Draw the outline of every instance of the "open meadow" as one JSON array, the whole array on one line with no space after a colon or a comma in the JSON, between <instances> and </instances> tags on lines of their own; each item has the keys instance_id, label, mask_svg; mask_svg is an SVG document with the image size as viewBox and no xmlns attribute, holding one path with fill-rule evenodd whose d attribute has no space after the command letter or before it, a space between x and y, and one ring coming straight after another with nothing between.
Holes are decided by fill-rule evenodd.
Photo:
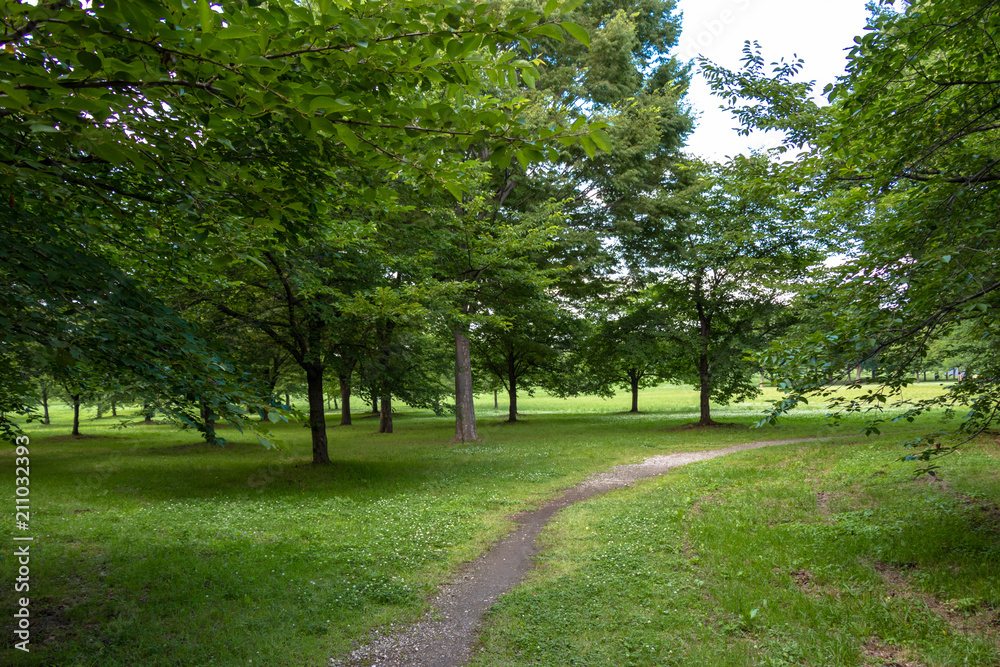
<instances>
[{"instance_id":1,"label":"open meadow","mask_svg":"<svg viewBox=\"0 0 1000 667\"><path fill-rule=\"evenodd\" d=\"M299 422L273 425L275 452L223 425L226 448L209 447L193 432L158 423L112 430L113 420L84 418L81 439L68 437L70 412L57 405L52 425L25 424L30 439L32 652L14 656L9 633L4 653L16 665L324 665L363 642L372 628L416 620L437 587L511 528L513 514L536 506L592 473L662 453L719 448L742 442L835 435L839 438L738 453L672 470L661 477L572 506L546 528L536 570L491 611L474 665L1000 665L1000 444L987 435L944 460L939 478L915 478L898 444L915 426L892 426L873 439L860 436L860 420L827 427L821 406L808 406L773 427L752 429L764 402L718 408L715 417L742 427L694 429L696 394L687 388L662 387L642 393L638 416L621 412L628 399L522 397L523 422L503 425L507 410L483 395L477 404L482 443L450 445L454 419L403 408L392 435L377 435L377 418L358 418L352 427L336 427L337 415L328 415L332 467L311 467L309 433ZM2 492L14 495L14 451L3 448ZM17 567L10 539L0 549L4 580L14 581ZM940 385L927 383L910 392L939 392ZM7 586L3 605L12 609L14 592Z\"/></svg>"}]
</instances>

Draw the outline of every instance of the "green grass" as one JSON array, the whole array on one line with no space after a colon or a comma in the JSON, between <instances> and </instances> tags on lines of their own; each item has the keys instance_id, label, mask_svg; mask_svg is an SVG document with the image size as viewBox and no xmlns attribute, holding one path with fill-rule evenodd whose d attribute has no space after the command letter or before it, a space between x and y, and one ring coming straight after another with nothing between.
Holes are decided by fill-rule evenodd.
<instances>
[{"instance_id":1,"label":"green grass","mask_svg":"<svg viewBox=\"0 0 1000 667\"><path fill-rule=\"evenodd\" d=\"M994 441L974 445L948 460L944 483L912 478L912 466L889 460L886 444L832 441L817 445L793 445L742 453L680 469L659 479L571 507L542 534L547 547L530 579L495 606L475 667L542 665L634 666L809 665L1000 665L1000 510L994 502L1000 493L1000 448Z\"/></svg>"},{"instance_id":2,"label":"green grass","mask_svg":"<svg viewBox=\"0 0 1000 667\"><path fill-rule=\"evenodd\" d=\"M506 410L492 411L492 396L479 402L481 444L449 445L454 421L415 410L398 415L395 435L376 435L377 419L359 419L354 427L330 428L332 467L312 468L307 428L285 423L273 428L280 451L269 451L229 428L224 450L199 443L195 433L157 424L109 431L110 419L83 421L84 439L69 438L69 411L57 406L52 426L26 425L31 441L31 573L32 653L15 655L23 665L322 665L360 641L373 626L415 619L425 609L425 598L461 564L510 529L512 514L537 505L590 473L658 453L718 447L742 441L857 433L860 421L832 429L820 423L818 407L798 414L776 429L685 429L696 395L687 388L664 387L642 393L639 415L622 414L627 398L559 400L542 395L523 398L524 424L500 425ZM671 599L671 624L687 618L678 596L698 597L713 580L713 547L688 558L674 537L685 536L700 489L723 470L739 479L717 486L747 495L760 484L777 494L783 484L804 484L768 471L788 452L823 452L841 473L824 474L824 483L838 484L864 468L893 470L885 479L902 479L909 468L892 468L900 452L885 437L866 449L826 445L741 454L742 473L728 460L693 467L656 482L573 508L547 534L553 550L543 555L544 570L504 600L488 636L486 664L528 664L508 652L544 634L548 645L579 653L576 637L561 632L586 627L573 609L554 606L547 625L527 626L538 610L518 620L518 605L548 594L552 574L571 587L560 592L570 600L589 595L593 582L559 576L586 571L604 547L597 537L600 526L636 526L617 540L621 549L669 551L686 562L669 579L679 592L640 582L665 610ZM710 539L715 524L707 520L695 547L758 535L749 514ZM948 595L978 610L994 601L994 593L984 593L983 575ZM622 603L639 592L628 590L593 613L626 620L641 607ZM720 408L717 419L750 425L762 404ZM0 577L12 583L16 566L10 540L0 543ZM14 455L5 448L0 489L13 497ZM760 552L762 572L784 563L784 550ZM723 635L722 647L746 643L738 631ZM688 483L685 504L664 488ZM696 623L681 630L690 642L704 635ZM12 586L4 586L3 608L14 608ZM805 530L796 540L810 546L821 538ZM583 518L588 511L611 512L601 521ZM994 459L984 456L984 470L997 470ZM630 626L616 642L637 636ZM554 658L536 664L575 664ZM758 611L752 627L770 617ZM701 503L703 517L717 508ZM623 523L614 512L634 517Z\"/></svg>"}]
</instances>

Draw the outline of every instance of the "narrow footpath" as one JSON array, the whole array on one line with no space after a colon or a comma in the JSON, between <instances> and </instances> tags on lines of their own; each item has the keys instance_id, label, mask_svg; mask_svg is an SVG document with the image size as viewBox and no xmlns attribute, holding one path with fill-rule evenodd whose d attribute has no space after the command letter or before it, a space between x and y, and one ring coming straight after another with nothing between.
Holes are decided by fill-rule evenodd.
<instances>
[{"instance_id":1,"label":"narrow footpath","mask_svg":"<svg viewBox=\"0 0 1000 667\"><path fill-rule=\"evenodd\" d=\"M660 475L673 468L742 451L772 446L831 439L827 438L800 438L794 439L745 443L722 449L657 455L637 464L617 466L606 472L594 474L536 510L522 513L514 518L518 526L502 540L477 559L466 565L455 580L446 584L431 602L431 608L418 623L398 631L375 635L370 643L355 650L344 662L332 660L329 667L460 667L468 662L478 629L485 613L500 596L517 585L534 566L533 556L539 551L536 538L558 510L612 490L629 486L636 481Z\"/></svg>"}]
</instances>

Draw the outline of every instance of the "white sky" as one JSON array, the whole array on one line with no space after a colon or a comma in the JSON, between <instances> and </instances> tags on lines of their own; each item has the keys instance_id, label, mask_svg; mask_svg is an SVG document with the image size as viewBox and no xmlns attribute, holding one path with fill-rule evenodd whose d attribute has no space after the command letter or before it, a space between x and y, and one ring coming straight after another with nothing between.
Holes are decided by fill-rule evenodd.
<instances>
[{"instance_id":1,"label":"white sky","mask_svg":"<svg viewBox=\"0 0 1000 667\"><path fill-rule=\"evenodd\" d=\"M806 60L801 80L817 80L817 94L845 70L846 52L852 45L854 35L863 34L867 16L864 0L693 0L678 0L678 6L683 14L683 27L676 52L683 62L702 54L716 63L732 69L738 69L744 40L759 41L767 64L796 55ZM706 81L695 72L687 99L700 118L688 142L688 152L716 161L755 148L776 145L774 134L741 137L732 129L737 123L729 113L719 109L719 101L710 94Z\"/></svg>"}]
</instances>

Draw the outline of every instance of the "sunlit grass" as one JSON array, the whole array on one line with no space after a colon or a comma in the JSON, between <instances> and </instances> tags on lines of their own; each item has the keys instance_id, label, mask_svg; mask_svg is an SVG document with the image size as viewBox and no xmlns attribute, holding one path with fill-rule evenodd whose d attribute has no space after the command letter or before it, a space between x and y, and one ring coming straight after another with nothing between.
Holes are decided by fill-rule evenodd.
<instances>
[{"instance_id":1,"label":"sunlit grass","mask_svg":"<svg viewBox=\"0 0 1000 667\"><path fill-rule=\"evenodd\" d=\"M414 619L423 611L426 597L464 561L470 560L510 528L512 514L541 502L593 472L663 452L711 448L749 440L858 434L860 420L833 428L822 424L820 411L795 413L778 428L688 429L695 393L687 388L663 387L643 393L639 416L621 413L629 403L582 397L567 401L541 395L523 398L524 423L505 425L506 410L492 411L492 396L478 400L482 442L451 445L453 419L405 409L398 415L395 435L377 435L377 420L358 415L355 426L340 428L335 414L329 414L332 467L311 467L309 431L296 422L271 426L279 451L264 450L253 437L222 427L229 444L223 449L206 446L193 431L178 431L168 424L135 425L119 431L85 411L81 439L68 437L71 416L66 406L53 406L53 424L24 426L31 439L31 573L32 653L18 656L20 664L43 665L321 665L363 639L372 626ZM756 421L763 403L718 408L715 418L748 426ZM0 547L0 575L12 582L16 566L10 541ZM14 483L14 452L5 448L1 489L11 497ZM881 454L887 462L898 456L887 436ZM13 587L8 585L2 604L13 609Z\"/></svg>"},{"instance_id":2,"label":"sunlit grass","mask_svg":"<svg viewBox=\"0 0 1000 667\"><path fill-rule=\"evenodd\" d=\"M1000 532L994 500L1000 493L1000 464L996 443L975 445L948 460L945 483L913 478L910 465L887 459L886 444L829 441L821 445L791 445L742 453L677 470L657 480L571 507L542 535L547 547L535 572L495 608L474 667L670 665L708 667L719 665L995 665L1000 664Z\"/></svg>"}]
</instances>

